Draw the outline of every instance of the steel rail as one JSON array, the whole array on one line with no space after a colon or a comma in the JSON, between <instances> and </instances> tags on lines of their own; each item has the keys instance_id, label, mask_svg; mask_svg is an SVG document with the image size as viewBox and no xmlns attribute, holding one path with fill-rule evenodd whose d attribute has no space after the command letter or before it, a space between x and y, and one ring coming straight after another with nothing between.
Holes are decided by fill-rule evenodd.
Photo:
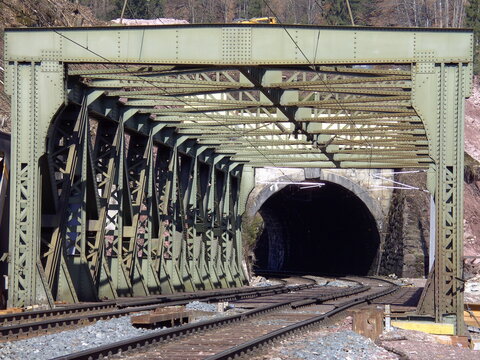
<instances>
[{"instance_id":1,"label":"steel rail","mask_svg":"<svg viewBox=\"0 0 480 360\"><path fill-rule=\"evenodd\" d=\"M225 291L208 291L200 293L192 293L150 298L128 301L111 301L104 303L81 305L74 305L67 307L49 310L42 310L4 315L0 316L0 341L31 337L54 331L63 330L67 327L71 327L106 319L125 316L135 312L152 310L159 307L180 305L184 305L194 300L200 300L208 302L230 301L279 294L311 288L314 284L301 284L292 286L281 285L259 288L252 287L245 289L237 289Z\"/></svg>"},{"instance_id":2,"label":"steel rail","mask_svg":"<svg viewBox=\"0 0 480 360\"><path fill-rule=\"evenodd\" d=\"M355 295L370 290L370 286L357 286L353 288L344 289L323 296L311 297L306 297L303 301L295 300L287 301L265 306L245 312L241 314L227 316L220 319L207 320L196 323L180 326L176 328L164 330L133 338L74 353L57 357L52 360L91 360L105 357L157 343L188 335L202 331L220 327L236 322L241 322L260 315L289 307L296 307L309 305L315 303L321 303L326 301L338 299L342 297Z\"/></svg>"},{"instance_id":3,"label":"steel rail","mask_svg":"<svg viewBox=\"0 0 480 360\"><path fill-rule=\"evenodd\" d=\"M10 314L0 315L0 326L12 325L55 317L73 315L95 311L106 310L117 308L135 307L154 304L169 303L185 300L198 300L208 298L228 299L230 297L235 296L252 294L252 296L261 296L266 290L258 288L249 288L245 289L229 289L225 291L217 290L204 291L196 293L189 293L161 296L151 296L140 299L118 299L109 301L94 303L68 305L46 310L37 310L14 313ZM269 290L283 289L283 285L276 285L269 288Z\"/></svg>"},{"instance_id":4,"label":"steel rail","mask_svg":"<svg viewBox=\"0 0 480 360\"><path fill-rule=\"evenodd\" d=\"M390 283L391 287L377 293L364 296L348 301L336 307L336 308L321 315L304 320L269 333L216 354L208 357L204 360L224 360L238 358L246 355L250 352L255 350L276 340L280 339L298 332L306 330L350 308L358 305L389 294L397 290L399 286L387 280L379 279L374 279Z\"/></svg>"},{"instance_id":5,"label":"steel rail","mask_svg":"<svg viewBox=\"0 0 480 360\"><path fill-rule=\"evenodd\" d=\"M23 322L31 322L37 320L63 316L67 316L89 312L113 309L117 306L115 301L109 301L100 303L71 305L47 310L37 310L14 313L10 314L0 315L0 328L4 326L19 324Z\"/></svg>"}]
</instances>

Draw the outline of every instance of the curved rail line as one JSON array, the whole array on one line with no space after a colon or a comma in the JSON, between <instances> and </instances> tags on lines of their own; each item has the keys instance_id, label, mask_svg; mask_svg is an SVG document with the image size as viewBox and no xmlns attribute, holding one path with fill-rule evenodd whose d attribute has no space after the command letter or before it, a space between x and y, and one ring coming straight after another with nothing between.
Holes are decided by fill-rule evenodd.
<instances>
[{"instance_id":1,"label":"curved rail line","mask_svg":"<svg viewBox=\"0 0 480 360\"><path fill-rule=\"evenodd\" d=\"M219 319L207 320L170 329L157 331L153 333L55 358L55 360L88 360L112 356L128 351L128 357L134 356L133 351L151 345L148 349L154 348L159 350L153 354L153 358L164 359L170 359L174 354L179 360L183 356L187 359L229 359L246 353L274 340L308 328L349 308L388 294L396 290L397 286L387 281L374 279L346 278L345 280L364 283L363 284L345 289L320 293L328 287L320 286L282 295L274 304L259 307L240 314L227 316ZM269 326L253 325L249 322L261 316L268 316L273 313L277 313L277 320L292 316L278 312L289 310L316 304L327 304L332 309L315 316L305 315L298 316L301 320L285 326L280 324L275 330L265 333ZM389 284L379 289L378 282ZM260 335L254 332L260 328ZM221 349L211 349L216 346ZM245 337L251 338L245 341ZM187 346L190 350L186 352Z\"/></svg>"},{"instance_id":2,"label":"curved rail line","mask_svg":"<svg viewBox=\"0 0 480 360\"><path fill-rule=\"evenodd\" d=\"M318 316L310 318L282 328L251 340L227 349L214 355L207 357L206 360L224 360L237 358L248 354L249 352L258 350L262 347L275 341L295 334L299 332L308 330L322 322L325 321L342 312L360 304L392 293L398 289L397 285L387 280L377 279L371 277L367 277L368 279L380 281L389 284L389 288L383 290L375 293L366 294L351 300L345 301L341 303L332 310Z\"/></svg>"},{"instance_id":3,"label":"curved rail line","mask_svg":"<svg viewBox=\"0 0 480 360\"><path fill-rule=\"evenodd\" d=\"M313 284L304 284L292 286L284 284L265 287L254 287L205 291L164 296L154 296L138 299L122 299L100 303L79 304L48 310L38 310L4 315L0 315L0 341L4 341L30 337L61 330L67 327L82 325L101 320L124 316L135 312L152 310L163 306L184 305L194 300L199 300L207 302L231 301L285 293L313 287Z\"/></svg>"}]
</instances>

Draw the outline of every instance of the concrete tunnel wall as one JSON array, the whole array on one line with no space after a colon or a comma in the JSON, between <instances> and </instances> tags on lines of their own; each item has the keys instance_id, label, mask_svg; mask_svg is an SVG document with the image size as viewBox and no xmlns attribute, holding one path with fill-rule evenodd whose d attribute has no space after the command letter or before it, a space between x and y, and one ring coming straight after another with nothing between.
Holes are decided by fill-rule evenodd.
<instances>
[{"instance_id":1,"label":"concrete tunnel wall","mask_svg":"<svg viewBox=\"0 0 480 360\"><path fill-rule=\"evenodd\" d=\"M255 175L256 185L248 198L247 215L254 216L258 211L263 218L265 228L256 245L254 267L273 270L292 270L318 272L336 274L345 273L370 274L378 272L379 253L380 245L383 241L386 217L392 190L372 191L366 185L372 185L371 172L366 173L367 182L362 183L362 171L357 170L356 177L349 178L346 170L294 169L276 171L271 170ZM325 182L324 188L299 189L299 185L289 185L291 181Z\"/></svg>"}]
</instances>

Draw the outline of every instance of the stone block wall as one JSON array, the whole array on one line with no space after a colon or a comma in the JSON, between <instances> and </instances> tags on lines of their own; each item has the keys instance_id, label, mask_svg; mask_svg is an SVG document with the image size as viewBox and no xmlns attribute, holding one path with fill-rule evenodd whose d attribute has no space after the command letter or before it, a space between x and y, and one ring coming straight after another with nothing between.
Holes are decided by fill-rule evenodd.
<instances>
[{"instance_id":1,"label":"stone block wall","mask_svg":"<svg viewBox=\"0 0 480 360\"><path fill-rule=\"evenodd\" d=\"M395 189L393 193L388 216L385 240L381 247L379 274L384 275L394 274L403 277L424 277L428 273L429 217L429 194L419 190L405 190ZM426 180L426 176L423 172L418 174L404 174L396 175L396 181L423 188L422 187Z\"/></svg>"}]
</instances>

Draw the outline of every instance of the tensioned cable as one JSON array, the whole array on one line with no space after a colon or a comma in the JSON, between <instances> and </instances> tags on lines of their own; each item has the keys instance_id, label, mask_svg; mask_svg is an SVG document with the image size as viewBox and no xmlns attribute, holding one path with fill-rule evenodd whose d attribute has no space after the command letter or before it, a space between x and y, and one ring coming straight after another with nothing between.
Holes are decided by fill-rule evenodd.
<instances>
[{"instance_id":1,"label":"tensioned cable","mask_svg":"<svg viewBox=\"0 0 480 360\"><path fill-rule=\"evenodd\" d=\"M323 79L321 75L316 68L315 63L316 59L310 60L294 38L292 36L286 27L283 23L279 21L279 23L295 46L300 52L307 62L311 64L311 69L317 74L319 79L331 94L334 95L332 89ZM359 132L360 136L364 138L366 145L372 147L374 146L366 140L366 136L363 135L360 128L357 128L357 125L351 117L351 115L348 110L344 108L342 103L334 96L332 97L337 104L346 114L349 121L351 121L355 129ZM273 10L266 0L262 0L265 5L276 18L279 19L277 15ZM318 33L315 54L317 53L320 35L320 30ZM337 135L335 135L328 141L333 141ZM314 1L320 9L321 8L317 1Z\"/></svg>"},{"instance_id":2,"label":"tensioned cable","mask_svg":"<svg viewBox=\"0 0 480 360\"><path fill-rule=\"evenodd\" d=\"M52 29L53 32L89 52L122 70L136 77L140 80L149 84L158 89L166 94L171 96L177 99L186 105L205 115L206 117L222 126L224 126L230 131L238 133L240 138L245 134L237 129L228 127L228 124L220 122L214 118L197 107L193 106L183 99L177 96L173 96L165 89L159 87L147 79L133 72L126 66L122 67L121 64L116 63L79 43L65 35L61 33L55 29ZM285 174L281 168L270 159L256 146L247 138L243 139L248 143L260 154L266 159L268 163L272 164L275 168L279 169L285 177L290 178L287 174ZM23 13L25 16L34 21L37 21L33 17L25 13ZM256 131L258 128L250 129L246 132ZM9 4L5 3L4 0L0 0L4 4L9 6ZM268 126L271 122L267 124L264 126ZM290 135L289 133L284 135Z\"/></svg>"},{"instance_id":3,"label":"tensioned cable","mask_svg":"<svg viewBox=\"0 0 480 360\"><path fill-rule=\"evenodd\" d=\"M234 128L231 128L226 124L216 119L195 106L190 104L185 100L175 96L170 95L168 91L159 87L151 81L131 71L128 67L124 67L119 64L115 63L109 59L86 47L72 39L61 33L55 29L51 29L60 36L80 47L88 51L111 64L138 78L140 80L147 83L168 95L169 95L177 99L186 105L201 113L211 120L226 128L236 134L241 138L244 133ZM269 159L267 155L260 150L256 145L247 138L245 138L241 141L246 141L251 146L260 154L264 157L267 162L271 164L277 168L281 168L276 163ZM279 170L285 175L283 176L290 177L280 169ZM258 129L249 129L249 133L251 131ZM290 135L289 133L284 135Z\"/></svg>"},{"instance_id":4,"label":"tensioned cable","mask_svg":"<svg viewBox=\"0 0 480 360\"><path fill-rule=\"evenodd\" d=\"M363 134L361 130L352 118L350 112L344 108L340 101L338 100L329 86L323 79L321 74L317 71L315 64L316 58L320 37L320 30L318 30L317 41L315 52L315 57L312 62L308 58L297 42L292 36L286 27L282 22L279 22L282 27L296 47L311 66L312 70L316 72L320 80L327 89L333 96L334 100L338 105L345 113L347 118L352 124L355 130L359 133L361 138L363 138L367 147L370 148L369 165L369 174L368 178L370 179L371 175L371 166L373 158L373 145L368 142L367 138ZM263 0L263 2L277 19L279 18L267 2ZM332 138L328 140L325 146L325 153L327 145L334 141L338 134L335 134ZM315 1L320 10L321 8L316 0Z\"/></svg>"}]
</instances>

